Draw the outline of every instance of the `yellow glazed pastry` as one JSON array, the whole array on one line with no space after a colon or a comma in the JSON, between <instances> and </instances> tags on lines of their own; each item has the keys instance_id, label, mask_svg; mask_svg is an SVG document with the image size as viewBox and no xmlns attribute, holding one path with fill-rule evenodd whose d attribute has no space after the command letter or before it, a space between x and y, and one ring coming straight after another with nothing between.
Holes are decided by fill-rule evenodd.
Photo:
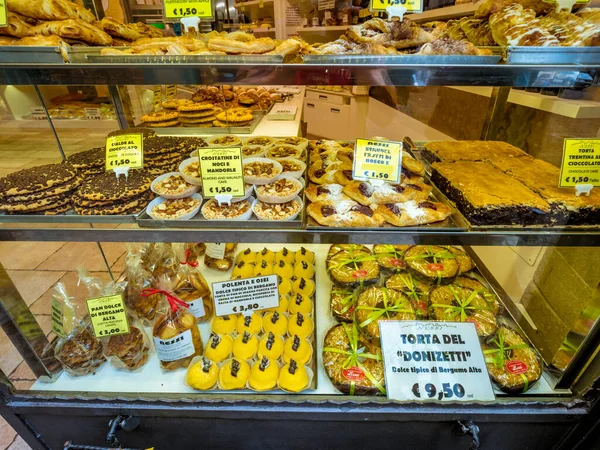
<instances>
[{"instance_id":1,"label":"yellow glazed pastry","mask_svg":"<svg viewBox=\"0 0 600 450\"><path fill-rule=\"evenodd\" d=\"M278 277L278 290L280 295L288 295L292 293L292 284L290 280L291 279L286 278Z\"/></svg>"},{"instance_id":2,"label":"yellow glazed pastry","mask_svg":"<svg viewBox=\"0 0 600 450\"><path fill-rule=\"evenodd\" d=\"M274 252L266 248L262 248L264 249L257 253L256 257L256 261L257 265L261 263L262 261L266 261L268 264L272 265L274 264L275 256Z\"/></svg>"},{"instance_id":3,"label":"yellow glazed pastry","mask_svg":"<svg viewBox=\"0 0 600 450\"><path fill-rule=\"evenodd\" d=\"M288 311L289 299L286 295L280 295L279 298L279 306L275 308L269 308L264 310L265 314L269 312L273 312L276 311L280 313L280 314L285 313ZM264 317L263 315L263 319L264 321Z\"/></svg>"},{"instance_id":4,"label":"yellow glazed pastry","mask_svg":"<svg viewBox=\"0 0 600 450\"><path fill-rule=\"evenodd\" d=\"M242 252L238 254L236 262L244 262L248 264L255 264L256 262L256 252L254 252L248 248Z\"/></svg>"},{"instance_id":5,"label":"yellow glazed pastry","mask_svg":"<svg viewBox=\"0 0 600 450\"><path fill-rule=\"evenodd\" d=\"M257 334L261 332L262 328L262 316L257 313L253 313L250 315L239 315L237 319L236 329L239 334L243 334L244 332L248 332L251 334Z\"/></svg>"},{"instance_id":6,"label":"yellow glazed pastry","mask_svg":"<svg viewBox=\"0 0 600 450\"><path fill-rule=\"evenodd\" d=\"M271 332L278 336L282 336L285 334L288 327L288 320L285 315L276 311L268 313L264 316L263 325L263 329L265 333Z\"/></svg>"},{"instance_id":7,"label":"yellow glazed pastry","mask_svg":"<svg viewBox=\"0 0 600 450\"><path fill-rule=\"evenodd\" d=\"M250 371L250 367L248 363L242 360L234 358L225 363L221 368L219 372L219 385L223 390L244 389L246 386Z\"/></svg>"},{"instance_id":8,"label":"yellow glazed pastry","mask_svg":"<svg viewBox=\"0 0 600 450\"><path fill-rule=\"evenodd\" d=\"M264 357L261 360L254 363L250 372L249 383L252 388L258 391L263 391L275 388L276 386L279 373L279 368L277 362L268 358Z\"/></svg>"},{"instance_id":9,"label":"yellow glazed pastry","mask_svg":"<svg viewBox=\"0 0 600 450\"><path fill-rule=\"evenodd\" d=\"M283 352L284 348L284 343L283 338L277 336L271 332L269 332L260 340L258 350L258 356L261 360L263 356L271 359L276 360L280 358Z\"/></svg>"},{"instance_id":10,"label":"yellow glazed pastry","mask_svg":"<svg viewBox=\"0 0 600 450\"><path fill-rule=\"evenodd\" d=\"M293 265L295 260L294 253L290 251L286 248L284 248L275 253L275 264L277 264L281 261L285 262L284 263L292 265L292 263Z\"/></svg>"},{"instance_id":11,"label":"yellow glazed pastry","mask_svg":"<svg viewBox=\"0 0 600 450\"><path fill-rule=\"evenodd\" d=\"M254 273L255 265L253 264L247 263L243 261L239 261L234 267L232 273L232 279L241 278L249 278L253 277Z\"/></svg>"},{"instance_id":12,"label":"yellow glazed pastry","mask_svg":"<svg viewBox=\"0 0 600 450\"><path fill-rule=\"evenodd\" d=\"M285 279L291 279L294 275L294 269L292 265L284 262L283 260L282 260L275 264L275 265L273 270L275 274Z\"/></svg>"},{"instance_id":13,"label":"yellow glazed pastry","mask_svg":"<svg viewBox=\"0 0 600 450\"><path fill-rule=\"evenodd\" d=\"M288 326L288 332L290 336L296 335L301 338L306 338L311 335L313 331L314 325L311 319L307 316L300 313L298 313L289 319Z\"/></svg>"},{"instance_id":14,"label":"yellow glazed pastry","mask_svg":"<svg viewBox=\"0 0 600 450\"><path fill-rule=\"evenodd\" d=\"M215 363L206 357L203 357L202 359L191 365L188 369L186 376L186 381L188 385L197 390L207 390L212 388L216 384L219 373L219 368Z\"/></svg>"},{"instance_id":15,"label":"yellow glazed pastry","mask_svg":"<svg viewBox=\"0 0 600 450\"><path fill-rule=\"evenodd\" d=\"M233 344L233 339L230 335L225 335L221 336L217 334L212 334L210 337L206 347L205 348L205 356L209 359L216 362L221 362L230 357L232 352Z\"/></svg>"},{"instance_id":16,"label":"yellow glazed pastry","mask_svg":"<svg viewBox=\"0 0 600 450\"><path fill-rule=\"evenodd\" d=\"M247 332L245 332L236 337L233 344L233 354L235 358L246 359L252 359L256 355L258 347L258 341L257 337Z\"/></svg>"},{"instance_id":17,"label":"yellow glazed pastry","mask_svg":"<svg viewBox=\"0 0 600 450\"><path fill-rule=\"evenodd\" d=\"M311 314L313 310L313 303L310 297L307 297L300 294L296 294L289 303L288 310L290 314L295 314L299 312L303 314Z\"/></svg>"},{"instance_id":18,"label":"yellow glazed pastry","mask_svg":"<svg viewBox=\"0 0 600 450\"><path fill-rule=\"evenodd\" d=\"M236 328L237 319L235 315L227 315L229 316L214 317L211 324L211 330L213 333L221 335L230 334L234 332Z\"/></svg>"},{"instance_id":19,"label":"yellow glazed pastry","mask_svg":"<svg viewBox=\"0 0 600 450\"><path fill-rule=\"evenodd\" d=\"M296 252L295 253L295 260L296 264L301 262L305 262L309 263L314 264L315 258L315 257L314 253L310 251L303 247L301 247L301 249Z\"/></svg>"},{"instance_id":20,"label":"yellow glazed pastry","mask_svg":"<svg viewBox=\"0 0 600 450\"><path fill-rule=\"evenodd\" d=\"M293 358L298 364L307 364L311 359L313 351L312 347L306 339L303 339L296 335L287 339L284 345L283 361L288 364Z\"/></svg>"},{"instance_id":21,"label":"yellow glazed pastry","mask_svg":"<svg viewBox=\"0 0 600 450\"><path fill-rule=\"evenodd\" d=\"M308 374L304 365L298 363L293 359L281 369L278 381L279 387L286 391L295 392L299 392L308 387Z\"/></svg>"},{"instance_id":22,"label":"yellow glazed pastry","mask_svg":"<svg viewBox=\"0 0 600 450\"><path fill-rule=\"evenodd\" d=\"M310 263L303 261L304 262L299 262L295 264L294 271L294 275L298 278L305 278L309 279L313 277L315 273L314 264Z\"/></svg>"},{"instance_id":23,"label":"yellow glazed pastry","mask_svg":"<svg viewBox=\"0 0 600 450\"><path fill-rule=\"evenodd\" d=\"M275 272L274 271L273 265L263 260L255 266L254 267L254 276L262 276L271 275Z\"/></svg>"},{"instance_id":24,"label":"yellow glazed pastry","mask_svg":"<svg viewBox=\"0 0 600 450\"><path fill-rule=\"evenodd\" d=\"M299 278L294 281L292 285L292 289L294 294L300 294L309 297L313 295L315 291L315 285L313 281L309 279L305 278Z\"/></svg>"}]
</instances>

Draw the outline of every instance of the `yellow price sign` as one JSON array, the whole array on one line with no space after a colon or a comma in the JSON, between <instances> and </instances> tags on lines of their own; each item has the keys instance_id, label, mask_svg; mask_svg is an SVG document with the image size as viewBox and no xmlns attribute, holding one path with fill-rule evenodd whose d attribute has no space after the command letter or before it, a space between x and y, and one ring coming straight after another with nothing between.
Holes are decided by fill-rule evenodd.
<instances>
[{"instance_id":1,"label":"yellow price sign","mask_svg":"<svg viewBox=\"0 0 600 450\"><path fill-rule=\"evenodd\" d=\"M600 139L564 139L563 155L560 170L559 187L573 187L580 184L591 184L594 186L600 186Z\"/></svg>"},{"instance_id":2,"label":"yellow price sign","mask_svg":"<svg viewBox=\"0 0 600 450\"><path fill-rule=\"evenodd\" d=\"M131 169L139 169L143 168L143 135L140 133L133 133L107 137L106 144L106 170L109 171L121 167L128 167Z\"/></svg>"},{"instance_id":3,"label":"yellow price sign","mask_svg":"<svg viewBox=\"0 0 600 450\"><path fill-rule=\"evenodd\" d=\"M185 17L194 16L201 18L212 18L213 16L212 4L211 0L164 0L164 17L167 19L177 19Z\"/></svg>"},{"instance_id":4,"label":"yellow price sign","mask_svg":"<svg viewBox=\"0 0 600 450\"><path fill-rule=\"evenodd\" d=\"M169 99L173 97L177 94L177 85L166 85L165 92L166 98Z\"/></svg>"},{"instance_id":5,"label":"yellow price sign","mask_svg":"<svg viewBox=\"0 0 600 450\"><path fill-rule=\"evenodd\" d=\"M406 12L414 13L415 12L423 12L423 0L371 0L369 9L372 11L384 11L385 13L387 7L392 6L401 6L406 8Z\"/></svg>"},{"instance_id":6,"label":"yellow price sign","mask_svg":"<svg viewBox=\"0 0 600 450\"><path fill-rule=\"evenodd\" d=\"M0 27L4 27L8 26L7 17L6 1L4 0L0 0Z\"/></svg>"},{"instance_id":7,"label":"yellow price sign","mask_svg":"<svg viewBox=\"0 0 600 450\"><path fill-rule=\"evenodd\" d=\"M94 333L96 337L106 337L114 335L125 334L130 332L129 325L122 294L87 299L86 302Z\"/></svg>"},{"instance_id":8,"label":"yellow price sign","mask_svg":"<svg viewBox=\"0 0 600 450\"><path fill-rule=\"evenodd\" d=\"M402 154L402 143L398 142L367 139L357 139L354 152L353 179L360 180L381 180L386 182L395 183L400 182Z\"/></svg>"},{"instance_id":9,"label":"yellow price sign","mask_svg":"<svg viewBox=\"0 0 600 450\"><path fill-rule=\"evenodd\" d=\"M204 148L198 150L199 156L203 193L203 197L214 197L217 195L230 195L233 197L241 197L245 196L245 187L243 174L242 157L241 147L231 147L227 148Z\"/></svg>"},{"instance_id":10,"label":"yellow price sign","mask_svg":"<svg viewBox=\"0 0 600 450\"><path fill-rule=\"evenodd\" d=\"M153 106L155 111L161 106L162 102L162 90L160 84L159 86L155 86L153 89Z\"/></svg>"}]
</instances>

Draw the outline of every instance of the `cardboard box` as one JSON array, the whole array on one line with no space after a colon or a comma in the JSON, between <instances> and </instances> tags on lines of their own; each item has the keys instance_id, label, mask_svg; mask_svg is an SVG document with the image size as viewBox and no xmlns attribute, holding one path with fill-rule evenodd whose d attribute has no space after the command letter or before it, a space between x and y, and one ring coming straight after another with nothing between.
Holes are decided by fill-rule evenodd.
<instances>
[{"instance_id":1,"label":"cardboard box","mask_svg":"<svg viewBox=\"0 0 600 450\"><path fill-rule=\"evenodd\" d=\"M546 300L534 282L532 280L526 289L521 299L521 303L525 308L535 325L535 329L524 316L517 317L517 321L525 333L540 353L546 362L550 363L569 332L570 327L565 324Z\"/></svg>"}]
</instances>

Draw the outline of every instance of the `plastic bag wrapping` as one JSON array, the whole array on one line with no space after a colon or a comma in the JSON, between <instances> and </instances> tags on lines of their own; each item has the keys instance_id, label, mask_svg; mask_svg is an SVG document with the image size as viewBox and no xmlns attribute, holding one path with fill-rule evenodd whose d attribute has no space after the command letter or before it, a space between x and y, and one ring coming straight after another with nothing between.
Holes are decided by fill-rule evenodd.
<instances>
[{"instance_id":1,"label":"plastic bag wrapping","mask_svg":"<svg viewBox=\"0 0 600 450\"><path fill-rule=\"evenodd\" d=\"M165 275L171 278L177 270L179 265L179 263L171 247L171 243L151 243L142 248L140 252L141 256L141 262L144 268L151 273L156 280Z\"/></svg>"},{"instance_id":2,"label":"plastic bag wrapping","mask_svg":"<svg viewBox=\"0 0 600 450\"><path fill-rule=\"evenodd\" d=\"M144 366L148 360L148 356L151 350L151 345L150 340L145 331L141 322L126 305L126 309L129 326L129 333L100 338L104 354L108 359L112 366L120 370L131 371L137 370ZM88 290L88 295L90 298L124 294L126 288L127 282L103 282L100 278L88 276L86 269L78 268L80 283L84 284Z\"/></svg>"},{"instance_id":3,"label":"plastic bag wrapping","mask_svg":"<svg viewBox=\"0 0 600 450\"><path fill-rule=\"evenodd\" d=\"M180 265L172 280L171 288L174 295L181 300L188 303L188 312L192 313L198 323L209 321L212 317L214 312L214 305L211 291L206 281L198 269L198 262L192 259L192 251L186 244L174 243L172 248L179 261Z\"/></svg>"},{"instance_id":4,"label":"plastic bag wrapping","mask_svg":"<svg viewBox=\"0 0 600 450\"><path fill-rule=\"evenodd\" d=\"M208 267L222 271L227 271L233 266L235 250L237 246L237 243L210 243L206 245L206 249L204 257L204 264Z\"/></svg>"},{"instance_id":5,"label":"plastic bag wrapping","mask_svg":"<svg viewBox=\"0 0 600 450\"><path fill-rule=\"evenodd\" d=\"M127 283L124 294L124 299L127 306L142 322L145 326L151 326L152 322L155 318L157 306L161 297L157 294L148 296L142 296L141 292L145 289L153 288L155 284L155 280L152 273L142 261L145 254L148 250L147 248L137 251L130 247L126 256L125 279Z\"/></svg>"},{"instance_id":6,"label":"plastic bag wrapping","mask_svg":"<svg viewBox=\"0 0 600 450\"><path fill-rule=\"evenodd\" d=\"M162 298L159 304L156 320L153 327L153 338L157 355L163 369L168 371L188 367L194 357L202 355L203 347L202 339L196 323L196 318L187 309L188 305L173 294L171 290L172 281L166 275L160 279L157 288L143 290L141 295L149 295L160 294Z\"/></svg>"},{"instance_id":7,"label":"plastic bag wrapping","mask_svg":"<svg viewBox=\"0 0 600 450\"><path fill-rule=\"evenodd\" d=\"M199 262L200 256L203 256L205 253L206 247L204 243L187 243L183 245L185 245L185 249L189 251L189 262Z\"/></svg>"},{"instance_id":8,"label":"plastic bag wrapping","mask_svg":"<svg viewBox=\"0 0 600 450\"><path fill-rule=\"evenodd\" d=\"M61 363L64 369L72 376L80 376L92 373L98 369L106 360L103 354L103 350L101 342L94 335L89 318L82 320L77 319L74 306L66 291L65 287L63 283L57 283L53 298L60 302L63 307L63 325L65 336L58 339L54 350L55 356Z\"/></svg>"}]
</instances>

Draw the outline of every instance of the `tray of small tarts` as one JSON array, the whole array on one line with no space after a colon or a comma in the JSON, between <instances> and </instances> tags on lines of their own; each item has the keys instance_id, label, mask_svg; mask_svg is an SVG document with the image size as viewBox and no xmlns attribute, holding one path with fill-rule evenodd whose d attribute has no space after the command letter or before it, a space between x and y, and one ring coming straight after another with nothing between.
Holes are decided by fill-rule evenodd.
<instances>
[{"instance_id":1,"label":"tray of small tarts","mask_svg":"<svg viewBox=\"0 0 600 450\"><path fill-rule=\"evenodd\" d=\"M391 229L399 227L408 231L433 229L437 231L457 231L466 230L467 224L451 205L447 198L431 183L425 172L423 164L413 158L408 151L404 151L402 161L402 171L400 183L379 183L353 179L353 143L329 140L311 141L309 148L310 163L307 173L308 184L305 193L307 200L307 229L345 228L355 230L366 229Z\"/></svg>"}]
</instances>

